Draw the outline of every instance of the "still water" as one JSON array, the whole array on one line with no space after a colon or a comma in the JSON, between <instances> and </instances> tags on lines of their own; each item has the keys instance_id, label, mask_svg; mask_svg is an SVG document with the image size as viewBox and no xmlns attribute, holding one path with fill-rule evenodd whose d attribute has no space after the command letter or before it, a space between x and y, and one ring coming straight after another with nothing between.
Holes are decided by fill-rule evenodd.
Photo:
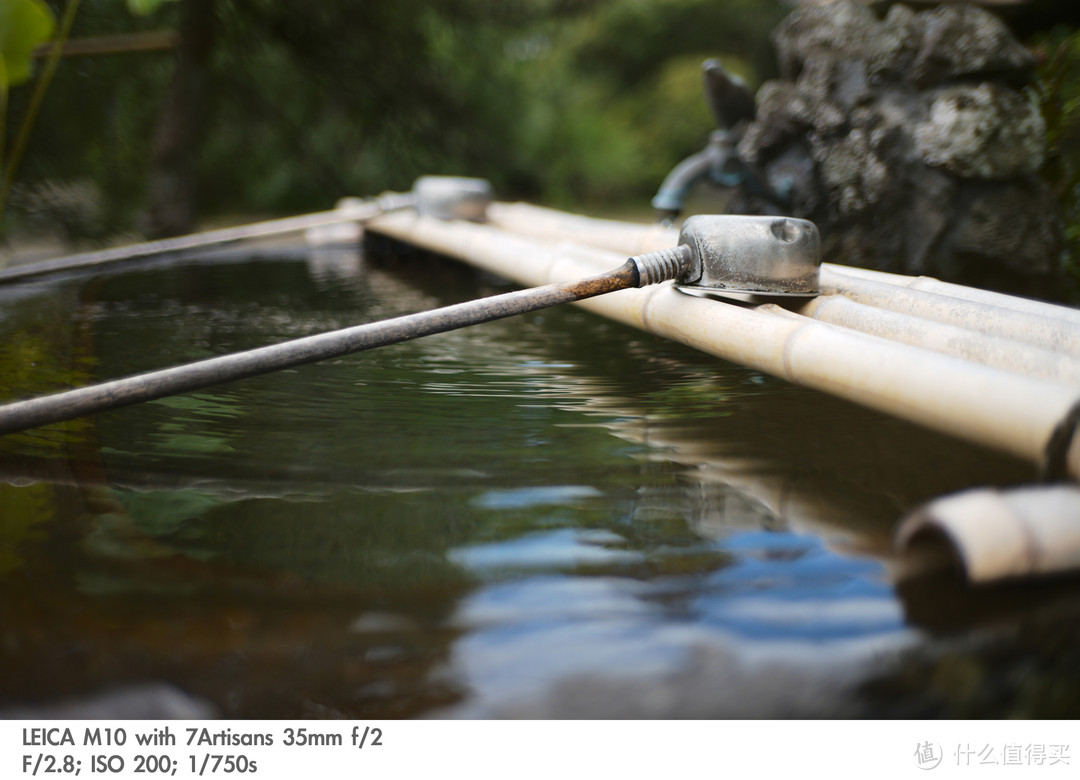
<instances>
[{"instance_id":1,"label":"still water","mask_svg":"<svg viewBox=\"0 0 1080 780\"><path fill-rule=\"evenodd\" d=\"M564 307L428 338L0 438L0 664L0 714L266 717L1076 717L1080 712L1080 581L1071 578L972 590L952 574L899 580L890 540L896 520L921 501L968 486L1028 482L1030 467ZM0 288L0 399L20 398L438 306L508 289L501 281L430 256L379 244L317 251L281 246L130 265L89 278L75 276Z\"/></svg>"}]
</instances>

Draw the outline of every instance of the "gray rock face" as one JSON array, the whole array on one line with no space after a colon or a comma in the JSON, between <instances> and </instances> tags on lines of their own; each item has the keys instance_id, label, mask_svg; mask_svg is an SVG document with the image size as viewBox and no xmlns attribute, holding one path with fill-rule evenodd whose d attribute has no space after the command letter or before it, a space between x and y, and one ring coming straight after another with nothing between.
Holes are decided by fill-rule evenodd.
<instances>
[{"instance_id":1,"label":"gray rock face","mask_svg":"<svg viewBox=\"0 0 1080 780\"><path fill-rule=\"evenodd\" d=\"M1026 87L1033 80L1034 60L994 15L973 6L949 5L918 13L897 4L880 20L867 6L847 0L793 12L774 33L782 78L763 85L757 94L757 112L738 144L739 155L758 170L775 192L788 194L787 213L816 221L831 257L838 261L903 273L932 275L951 280L1052 297L1059 295L1063 258L1063 229L1056 200L1037 174L1045 159L1045 125ZM732 209L749 213L768 211L771 206L741 192Z\"/></svg>"},{"instance_id":2,"label":"gray rock face","mask_svg":"<svg viewBox=\"0 0 1080 780\"><path fill-rule=\"evenodd\" d=\"M914 142L922 161L929 166L942 168L959 177L992 180L1013 178L1035 173L1042 167L1045 155L1045 125L1037 106L1015 91L989 82L974 86L957 86L943 89L931 105L929 119L915 127Z\"/></svg>"}]
</instances>

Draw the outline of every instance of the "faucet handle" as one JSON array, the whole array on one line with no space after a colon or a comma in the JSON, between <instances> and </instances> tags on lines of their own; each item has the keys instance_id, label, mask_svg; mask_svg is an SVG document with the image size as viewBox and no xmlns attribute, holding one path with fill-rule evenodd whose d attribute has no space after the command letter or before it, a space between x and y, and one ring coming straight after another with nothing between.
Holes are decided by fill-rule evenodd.
<instances>
[{"instance_id":1,"label":"faucet handle","mask_svg":"<svg viewBox=\"0 0 1080 780\"><path fill-rule=\"evenodd\" d=\"M710 58L702 63L703 84L706 101L719 128L732 129L741 122L751 120L755 115L756 105L753 93L741 78L728 72L718 60Z\"/></svg>"}]
</instances>

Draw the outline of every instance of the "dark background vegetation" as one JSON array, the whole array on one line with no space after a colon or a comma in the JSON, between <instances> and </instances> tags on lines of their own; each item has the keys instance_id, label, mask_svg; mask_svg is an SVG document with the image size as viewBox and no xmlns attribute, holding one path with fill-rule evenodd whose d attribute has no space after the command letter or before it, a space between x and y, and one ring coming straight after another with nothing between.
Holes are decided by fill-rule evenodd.
<instances>
[{"instance_id":1,"label":"dark background vegetation","mask_svg":"<svg viewBox=\"0 0 1080 780\"><path fill-rule=\"evenodd\" d=\"M195 155L178 163L192 173L197 216L285 213L329 207L339 196L408 188L418 175L437 173L488 177L501 197L528 197L565 205L647 200L671 164L703 146L712 124L700 93L699 63L707 56L722 55L753 82L767 76L773 58L766 33L785 12L781 2L686 0L194 0L166 3L148 17L133 16L122 0L82 0L71 37L194 26L205 39L205 69L196 75L205 87L192 103ZM14 212L57 220L74 236L93 239L139 224L155 174L155 133L176 71L177 51L64 59L52 83L20 172ZM12 119L17 118L31 90L26 86L12 90Z\"/></svg>"},{"instance_id":2,"label":"dark background vegetation","mask_svg":"<svg viewBox=\"0 0 1080 780\"><path fill-rule=\"evenodd\" d=\"M64 234L75 245L89 245L135 229L151 234L178 232L210 219L231 220L328 208L338 197L407 189L423 173L487 177L503 199L523 198L583 209L635 204L643 209L670 166L703 146L713 125L700 89L700 63L717 56L754 87L773 74L773 51L767 34L790 8L783 0L187 0L165 3L148 16L133 15L124 0L82 0L72 31L72 38L159 29L187 31L184 48L62 60L21 164L5 227ZM1044 62L1040 97L1049 123L1051 154L1046 173L1059 192L1075 238L1080 240L1078 125L1080 114L1080 44L1070 27L1023 31ZM28 84L11 90L9 139L32 90ZM186 59L187 81L176 85L177 63ZM64 4L56 0L49 4L59 16Z\"/></svg>"}]
</instances>

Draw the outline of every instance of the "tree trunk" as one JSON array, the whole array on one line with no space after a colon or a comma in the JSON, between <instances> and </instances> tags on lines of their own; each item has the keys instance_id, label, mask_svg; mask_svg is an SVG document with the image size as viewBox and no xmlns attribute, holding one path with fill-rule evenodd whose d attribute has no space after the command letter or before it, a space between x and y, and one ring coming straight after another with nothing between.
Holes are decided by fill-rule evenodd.
<instances>
[{"instance_id":1,"label":"tree trunk","mask_svg":"<svg viewBox=\"0 0 1080 780\"><path fill-rule=\"evenodd\" d=\"M214 16L214 0L185 0L181 5L180 39L175 73L161 109L156 126L148 189L148 203L142 219L144 232L152 239L192 232L194 226L198 152L205 120L203 112L209 77L208 73L213 38Z\"/></svg>"}]
</instances>

